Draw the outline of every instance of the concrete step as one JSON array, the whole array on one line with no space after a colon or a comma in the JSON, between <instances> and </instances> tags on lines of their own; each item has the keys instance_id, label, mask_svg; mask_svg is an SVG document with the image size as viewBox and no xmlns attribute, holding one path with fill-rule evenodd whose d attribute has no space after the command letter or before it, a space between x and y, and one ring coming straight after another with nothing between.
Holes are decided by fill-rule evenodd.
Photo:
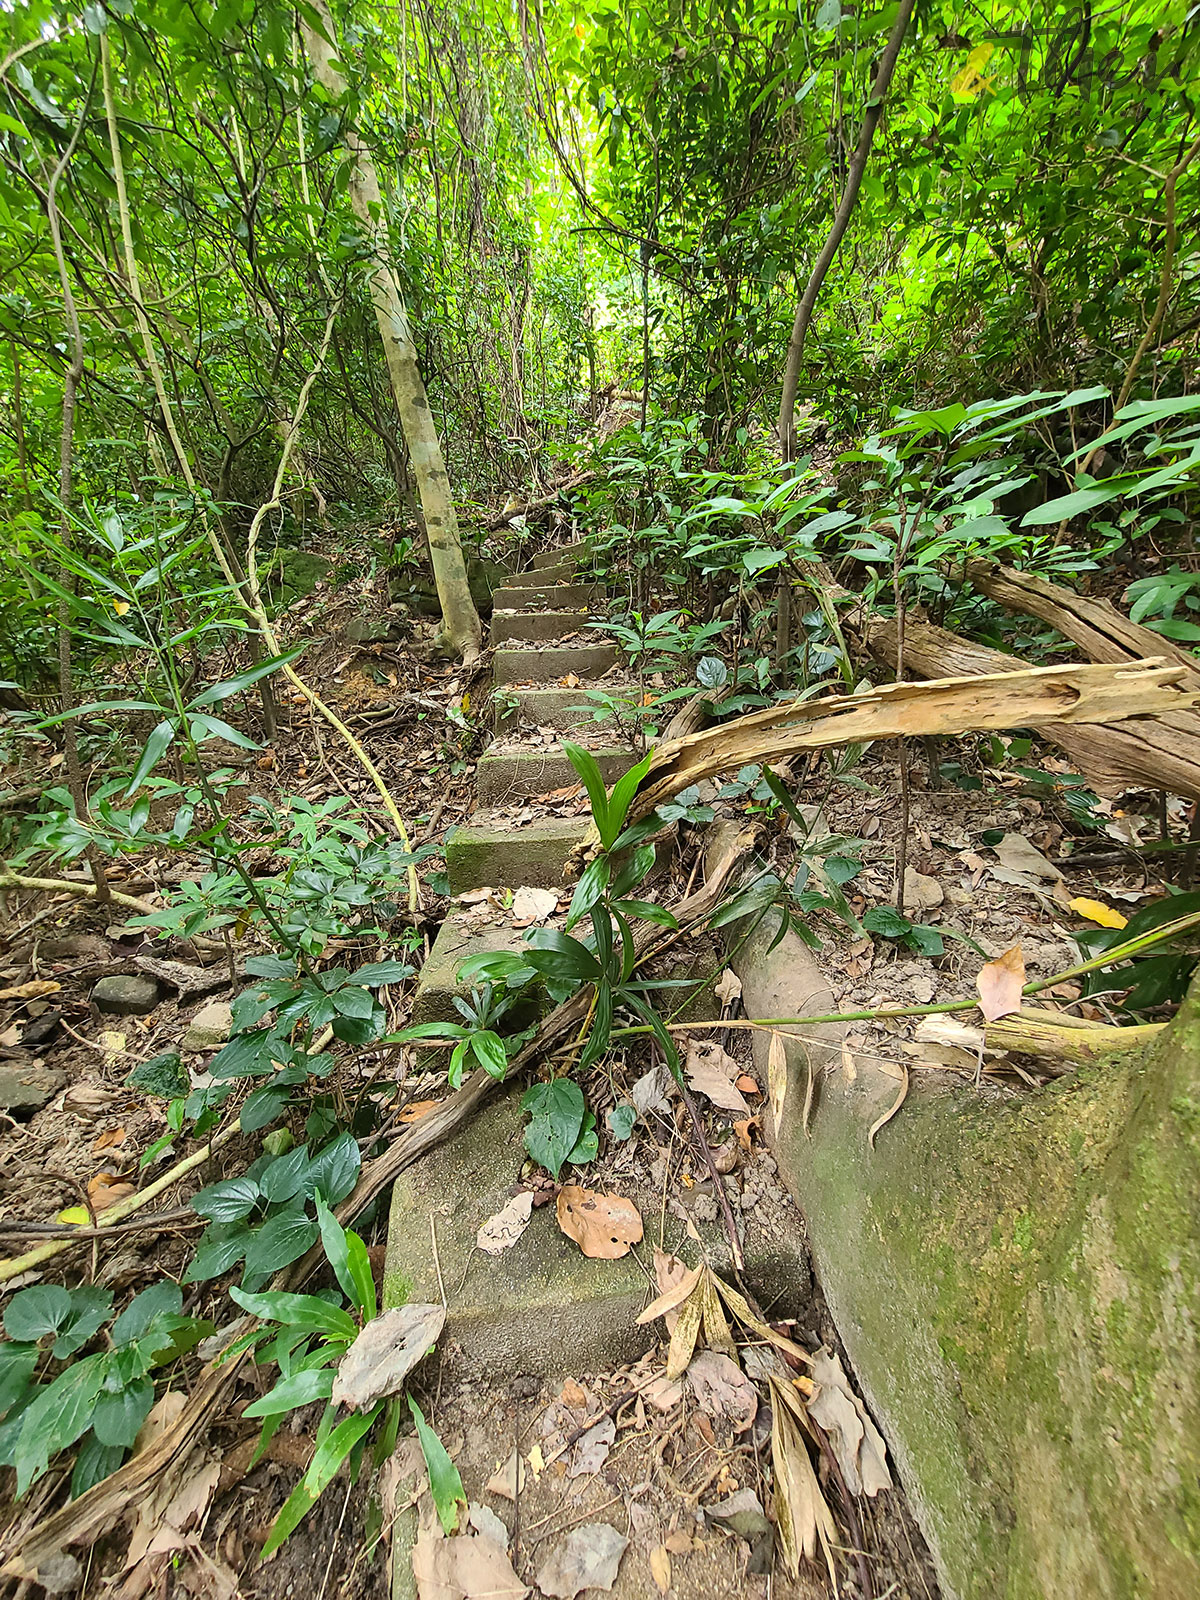
<instances>
[{"instance_id":1,"label":"concrete step","mask_svg":"<svg viewBox=\"0 0 1200 1600\"><path fill-rule=\"evenodd\" d=\"M556 583L525 584L515 580L510 584L493 592L493 607L495 611L528 611L544 609L567 610L579 610L599 604L603 596L602 585L595 583L580 584Z\"/></svg>"},{"instance_id":2,"label":"concrete step","mask_svg":"<svg viewBox=\"0 0 1200 1600\"><path fill-rule=\"evenodd\" d=\"M519 1085L499 1092L457 1135L400 1175L394 1185L384 1281L384 1305L440 1298L438 1264L449 1302L443 1350L466 1359L471 1372L497 1376L581 1374L636 1359L662 1337L661 1325L637 1326L636 1317L653 1294L647 1270L631 1254L614 1262L589 1259L559 1231L554 1204L535 1209L521 1239L497 1256L475 1249L476 1230L511 1198L525 1159ZM760 1222L757 1210L743 1212L747 1278L761 1302L779 1317L800 1310L811 1291L811 1276L798 1212L786 1202ZM698 1203L710 1185L703 1182L680 1194L680 1208L692 1206L705 1253L715 1270L730 1282L729 1250L721 1225L708 1219L716 1208L710 1196L706 1209ZM663 1197L649 1183L626 1190L643 1215L647 1241L635 1249L649 1259L651 1239L656 1244ZM673 1208L665 1214L664 1247L696 1260L696 1247L685 1238L686 1222ZM562 1182L588 1182L588 1171L563 1167ZM431 1223L438 1241L435 1259Z\"/></svg>"},{"instance_id":3,"label":"concrete step","mask_svg":"<svg viewBox=\"0 0 1200 1600\"><path fill-rule=\"evenodd\" d=\"M539 571L562 564L575 565L587 555L587 543L579 543L574 545L561 547L536 554L532 559L532 567Z\"/></svg>"},{"instance_id":4,"label":"concrete step","mask_svg":"<svg viewBox=\"0 0 1200 1600\"><path fill-rule=\"evenodd\" d=\"M559 584L573 584L577 579L577 572L573 563L564 563L527 570L508 579L505 586L543 586Z\"/></svg>"},{"instance_id":5,"label":"concrete step","mask_svg":"<svg viewBox=\"0 0 1200 1600\"><path fill-rule=\"evenodd\" d=\"M566 753L556 746L533 750L506 747L502 742L491 745L479 761L476 770L476 793L479 804L486 806L507 805L576 785L580 780ZM614 783L636 762L637 756L627 745L591 750L607 786Z\"/></svg>"},{"instance_id":6,"label":"concrete step","mask_svg":"<svg viewBox=\"0 0 1200 1600\"><path fill-rule=\"evenodd\" d=\"M472 986L458 979L460 965L471 956L498 951L519 953L525 949L522 931L514 929L509 918L500 912L490 921L481 921L475 908L451 912L443 923L418 977L412 1012L412 1023L464 1020L453 1005L454 996L467 997ZM532 989L524 1017L514 1017L512 1027L524 1026L535 1019L540 1001Z\"/></svg>"},{"instance_id":7,"label":"concrete step","mask_svg":"<svg viewBox=\"0 0 1200 1600\"><path fill-rule=\"evenodd\" d=\"M514 647L496 649L494 660L494 680L495 684L550 683L571 675L583 680L598 678L620 663L621 654L616 644L599 643L591 645L576 645L557 648L525 649Z\"/></svg>"},{"instance_id":8,"label":"concrete step","mask_svg":"<svg viewBox=\"0 0 1200 1600\"><path fill-rule=\"evenodd\" d=\"M555 609L556 610L504 611L493 613L491 636L494 645L509 642L551 642L585 631L588 638L597 637L595 630L588 629L589 619L586 611Z\"/></svg>"},{"instance_id":9,"label":"concrete step","mask_svg":"<svg viewBox=\"0 0 1200 1600\"><path fill-rule=\"evenodd\" d=\"M451 893L460 894L486 886L516 888L524 887L559 888L563 882L563 871L571 852L587 835L591 817L542 818L522 825L469 825L457 827L446 841L445 858Z\"/></svg>"},{"instance_id":10,"label":"concrete step","mask_svg":"<svg viewBox=\"0 0 1200 1600\"><path fill-rule=\"evenodd\" d=\"M574 689L546 688L502 689L493 698L494 726L497 732L516 728L522 723L565 731L591 722L594 703L586 698L586 684Z\"/></svg>"}]
</instances>

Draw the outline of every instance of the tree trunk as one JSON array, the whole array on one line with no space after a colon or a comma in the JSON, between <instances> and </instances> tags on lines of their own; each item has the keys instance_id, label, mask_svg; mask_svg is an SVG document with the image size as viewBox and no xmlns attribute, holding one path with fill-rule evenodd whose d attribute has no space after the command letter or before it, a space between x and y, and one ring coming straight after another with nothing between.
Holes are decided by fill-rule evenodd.
<instances>
[{"instance_id":1,"label":"tree trunk","mask_svg":"<svg viewBox=\"0 0 1200 1600\"><path fill-rule=\"evenodd\" d=\"M446 641L469 662L480 654L482 633L480 620L470 594L448 474L419 367L407 313L387 256L387 243L380 190L372 156L352 124L343 128L342 140L352 167L350 194L352 208L375 245L376 255L369 277L371 297L384 347L389 376L420 497ZM325 0L314 0L313 9L324 29L324 37L304 20L300 21L305 49L316 79L335 100L343 96L348 85L334 45L335 28Z\"/></svg>"},{"instance_id":2,"label":"tree trunk","mask_svg":"<svg viewBox=\"0 0 1200 1600\"><path fill-rule=\"evenodd\" d=\"M800 368L807 332L822 284L848 226L858 195L876 129L914 4L914 0L900 0L899 10L878 68L849 170L844 191L824 247L814 266L797 310L785 365L778 429L779 445L784 461L792 461L795 451L794 415Z\"/></svg>"}]
</instances>

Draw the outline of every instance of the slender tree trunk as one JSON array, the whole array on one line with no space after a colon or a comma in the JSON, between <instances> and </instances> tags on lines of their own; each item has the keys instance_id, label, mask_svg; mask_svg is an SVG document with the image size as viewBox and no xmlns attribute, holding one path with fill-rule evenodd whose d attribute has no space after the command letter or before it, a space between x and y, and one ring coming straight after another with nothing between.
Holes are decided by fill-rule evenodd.
<instances>
[{"instance_id":1,"label":"slender tree trunk","mask_svg":"<svg viewBox=\"0 0 1200 1600\"><path fill-rule=\"evenodd\" d=\"M899 10L880 61L841 199L825 244L813 268L797 310L785 365L778 428L779 445L784 461L793 460L795 451L794 414L801 362L807 333L822 284L848 226L857 198L884 102L914 5L914 0L900 0Z\"/></svg>"},{"instance_id":2,"label":"slender tree trunk","mask_svg":"<svg viewBox=\"0 0 1200 1600\"><path fill-rule=\"evenodd\" d=\"M382 201L373 158L352 125L346 125L341 138L352 165L350 192L352 208L375 244L376 256L369 278L371 297L384 347L388 371L420 499L447 642L468 661L480 654L482 632L479 617L471 598L454 503L440 443L419 366L406 309L388 259ZM313 0L312 10L321 20L325 37L301 18L301 28L305 49L317 79L333 98L341 99L348 86L333 43L335 28L325 0Z\"/></svg>"}]
</instances>

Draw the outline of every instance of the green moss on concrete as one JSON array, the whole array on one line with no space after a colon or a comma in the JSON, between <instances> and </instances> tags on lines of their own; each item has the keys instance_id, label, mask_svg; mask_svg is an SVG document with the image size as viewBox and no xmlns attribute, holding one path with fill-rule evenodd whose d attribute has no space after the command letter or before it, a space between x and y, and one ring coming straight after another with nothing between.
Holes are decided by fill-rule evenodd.
<instances>
[{"instance_id":1,"label":"green moss on concrete","mask_svg":"<svg viewBox=\"0 0 1200 1600\"><path fill-rule=\"evenodd\" d=\"M1200 1002L1195 993L1175 1026L1150 1055L1077 1073L1042 1090L1013 1093L917 1087L870 1151L865 1132L896 1088L864 1062L853 1084L836 1073L824 1079L811 1141L804 1137L795 1108L779 1131L777 1155L806 1215L819 1274L855 1366L881 1416L950 1586L966 1600L1043 1600L1050 1595L1171 1600L1200 1592L1200 1226L1196 1211L1200 1166L1189 1106L1200 1087ZM812 990L803 949L786 940L770 958L756 935L739 963L750 1015L790 1014L763 972L786 969L792 985Z\"/></svg>"},{"instance_id":2,"label":"green moss on concrete","mask_svg":"<svg viewBox=\"0 0 1200 1600\"><path fill-rule=\"evenodd\" d=\"M564 868L573 848L588 834L590 817L541 819L518 827L490 826L464 826L455 829L446 842L445 855L451 894L458 895L483 886L518 888L522 886L553 888L562 887Z\"/></svg>"},{"instance_id":3,"label":"green moss on concrete","mask_svg":"<svg viewBox=\"0 0 1200 1600\"><path fill-rule=\"evenodd\" d=\"M555 747L532 750L513 750L494 744L478 762L476 773L476 791L480 803L485 806L501 806L579 784L579 776L566 753ZM628 747L591 750L606 785L612 785L633 765L636 757Z\"/></svg>"}]
</instances>

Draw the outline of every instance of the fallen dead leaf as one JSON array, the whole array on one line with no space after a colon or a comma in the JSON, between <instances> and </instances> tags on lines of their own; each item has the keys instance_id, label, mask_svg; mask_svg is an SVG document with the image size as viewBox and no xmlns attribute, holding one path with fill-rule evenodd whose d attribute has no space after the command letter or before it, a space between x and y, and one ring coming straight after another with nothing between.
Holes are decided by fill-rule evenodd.
<instances>
[{"instance_id":1,"label":"fallen dead leaf","mask_svg":"<svg viewBox=\"0 0 1200 1600\"><path fill-rule=\"evenodd\" d=\"M584 1589L611 1590L616 1579L621 1559L630 1541L611 1526L597 1523L585 1525L572 1530L556 1543L537 1575L537 1583L543 1594L553 1600L572 1600Z\"/></svg>"},{"instance_id":2,"label":"fallen dead leaf","mask_svg":"<svg viewBox=\"0 0 1200 1600\"><path fill-rule=\"evenodd\" d=\"M1063 873L1021 834L1011 832L1004 835L1000 842L993 847L994 853L1004 868L1045 881L1054 881L1063 879Z\"/></svg>"},{"instance_id":3,"label":"fallen dead leaf","mask_svg":"<svg viewBox=\"0 0 1200 1600\"><path fill-rule=\"evenodd\" d=\"M101 1172L89 1180L87 1187L93 1210L97 1213L103 1212L136 1192L136 1186L122 1179L117 1175L110 1172Z\"/></svg>"},{"instance_id":4,"label":"fallen dead leaf","mask_svg":"<svg viewBox=\"0 0 1200 1600\"><path fill-rule=\"evenodd\" d=\"M524 1600L530 1589L517 1578L504 1547L487 1535L467 1533L451 1538L442 1537L435 1531L423 1528L413 1549L412 1566L420 1600Z\"/></svg>"},{"instance_id":5,"label":"fallen dead leaf","mask_svg":"<svg viewBox=\"0 0 1200 1600\"><path fill-rule=\"evenodd\" d=\"M524 1464L514 1449L503 1466L491 1477L485 1487L487 1493L515 1502L520 1489L524 1489L525 1471Z\"/></svg>"},{"instance_id":6,"label":"fallen dead leaf","mask_svg":"<svg viewBox=\"0 0 1200 1600\"><path fill-rule=\"evenodd\" d=\"M736 1081L736 1086L743 1094L758 1095L761 1091L757 1080L747 1073L741 1073Z\"/></svg>"},{"instance_id":7,"label":"fallen dead leaf","mask_svg":"<svg viewBox=\"0 0 1200 1600\"><path fill-rule=\"evenodd\" d=\"M92 1147L93 1153L97 1154L107 1149L118 1147L126 1141L126 1129L122 1126L104 1131L95 1141Z\"/></svg>"},{"instance_id":8,"label":"fallen dead leaf","mask_svg":"<svg viewBox=\"0 0 1200 1600\"><path fill-rule=\"evenodd\" d=\"M578 1244L583 1254L592 1259L617 1260L628 1254L632 1244L643 1238L642 1217L633 1202L620 1196L606 1196L577 1185L566 1185L559 1192L556 1208L559 1229Z\"/></svg>"},{"instance_id":9,"label":"fallen dead leaf","mask_svg":"<svg viewBox=\"0 0 1200 1600\"><path fill-rule=\"evenodd\" d=\"M1021 995L1026 979L1026 971L1021 945L1017 945L983 966L977 977L977 986L980 997L980 1009L987 1021L993 1021L1020 1010Z\"/></svg>"},{"instance_id":10,"label":"fallen dead leaf","mask_svg":"<svg viewBox=\"0 0 1200 1600\"><path fill-rule=\"evenodd\" d=\"M1100 926L1119 929L1126 927L1128 919L1116 910L1101 902L1084 897L1077 897L1069 900L1069 907L1082 917Z\"/></svg>"},{"instance_id":11,"label":"fallen dead leaf","mask_svg":"<svg viewBox=\"0 0 1200 1600\"><path fill-rule=\"evenodd\" d=\"M578 1440L572 1452L567 1474L572 1478L596 1473L603 1467L616 1437L616 1423L610 1415L602 1418Z\"/></svg>"},{"instance_id":12,"label":"fallen dead leaf","mask_svg":"<svg viewBox=\"0 0 1200 1600\"><path fill-rule=\"evenodd\" d=\"M35 999L61 992L62 984L51 980L33 980L19 985L0 989L0 1001Z\"/></svg>"},{"instance_id":13,"label":"fallen dead leaf","mask_svg":"<svg viewBox=\"0 0 1200 1600\"><path fill-rule=\"evenodd\" d=\"M837 1587L831 1548L839 1541L838 1530L814 1472L802 1432L801 1403L790 1386L771 1376L770 1385L772 1400L772 1460L776 1483L775 1512L785 1564L793 1579L798 1575L801 1558L815 1560L819 1550L824 1555L834 1593Z\"/></svg>"},{"instance_id":14,"label":"fallen dead leaf","mask_svg":"<svg viewBox=\"0 0 1200 1600\"><path fill-rule=\"evenodd\" d=\"M671 1565L670 1556L665 1545L659 1545L650 1552L649 1562L651 1575L660 1594L665 1596L671 1588Z\"/></svg>"},{"instance_id":15,"label":"fallen dead leaf","mask_svg":"<svg viewBox=\"0 0 1200 1600\"><path fill-rule=\"evenodd\" d=\"M431 1099L429 1100L413 1101L404 1107L397 1117L397 1121L403 1124L409 1124L417 1121L435 1109L442 1103L438 1100Z\"/></svg>"},{"instance_id":16,"label":"fallen dead leaf","mask_svg":"<svg viewBox=\"0 0 1200 1600\"><path fill-rule=\"evenodd\" d=\"M514 894L511 910L515 926L526 926L543 921L557 910L558 896L554 890L530 887L520 887Z\"/></svg>"},{"instance_id":17,"label":"fallen dead leaf","mask_svg":"<svg viewBox=\"0 0 1200 1600\"><path fill-rule=\"evenodd\" d=\"M740 1147L748 1154L752 1151L752 1131L760 1127L758 1117L749 1117L745 1119L733 1121L732 1126Z\"/></svg>"},{"instance_id":18,"label":"fallen dead leaf","mask_svg":"<svg viewBox=\"0 0 1200 1600\"><path fill-rule=\"evenodd\" d=\"M742 996L742 985L741 981L731 968L726 968L720 979L714 987L714 994L721 1003L723 1007L730 1006Z\"/></svg>"},{"instance_id":19,"label":"fallen dead leaf","mask_svg":"<svg viewBox=\"0 0 1200 1600\"><path fill-rule=\"evenodd\" d=\"M656 1248L654 1254L654 1265L661 1294L637 1317L637 1323L642 1326L662 1316L667 1325L668 1331L673 1333L678 1317L678 1308L691 1294L700 1276L702 1268L689 1269L676 1257Z\"/></svg>"},{"instance_id":20,"label":"fallen dead leaf","mask_svg":"<svg viewBox=\"0 0 1200 1600\"><path fill-rule=\"evenodd\" d=\"M813 1393L807 1404L810 1413L827 1435L850 1492L872 1497L882 1489L890 1488L893 1482L887 1465L884 1441L859 1398L852 1390L838 1357L823 1349L815 1356L812 1367Z\"/></svg>"},{"instance_id":21,"label":"fallen dead leaf","mask_svg":"<svg viewBox=\"0 0 1200 1600\"><path fill-rule=\"evenodd\" d=\"M936 879L918 872L913 867L906 867L904 878L904 901L906 911L924 912L942 905L945 898L942 886Z\"/></svg>"},{"instance_id":22,"label":"fallen dead leaf","mask_svg":"<svg viewBox=\"0 0 1200 1600\"><path fill-rule=\"evenodd\" d=\"M705 1415L715 1420L728 1422L736 1433L743 1433L752 1426L758 1407L758 1394L749 1378L729 1356L713 1350L705 1350L696 1355L689 1366L686 1380L693 1392L698 1406Z\"/></svg>"},{"instance_id":23,"label":"fallen dead leaf","mask_svg":"<svg viewBox=\"0 0 1200 1600\"><path fill-rule=\"evenodd\" d=\"M510 1248L519 1240L527 1227L532 1213L534 1198L532 1191L524 1191L509 1200L502 1209L484 1222L477 1231L476 1240L478 1248L491 1255L497 1255Z\"/></svg>"},{"instance_id":24,"label":"fallen dead leaf","mask_svg":"<svg viewBox=\"0 0 1200 1600\"><path fill-rule=\"evenodd\" d=\"M664 1546L670 1554L688 1554L695 1546L695 1541L681 1529L667 1535L664 1541Z\"/></svg>"},{"instance_id":25,"label":"fallen dead leaf","mask_svg":"<svg viewBox=\"0 0 1200 1600\"><path fill-rule=\"evenodd\" d=\"M367 1323L339 1363L331 1395L332 1405L345 1405L349 1410L367 1409L377 1401L399 1393L408 1374L440 1336L447 1315L443 1306L417 1303L390 1310Z\"/></svg>"},{"instance_id":26,"label":"fallen dead leaf","mask_svg":"<svg viewBox=\"0 0 1200 1600\"><path fill-rule=\"evenodd\" d=\"M686 1075L690 1088L706 1096L715 1106L746 1116L750 1114L750 1107L733 1081L740 1073L737 1065L717 1041L694 1040L689 1043L685 1065Z\"/></svg>"},{"instance_id":27,"label":"fallen dead leaf","mask_svg":"<svg viewBox=\"0 0 1200 1600\"><path fill-rule=\"evenodd\" d=\"M781 1128L788 1087L788 1072L786 1052L783 1036L778 1032L772 1032L768 1052L768 1091L773 1130L777 1137Z\"/></svg>"}]
</instances>

